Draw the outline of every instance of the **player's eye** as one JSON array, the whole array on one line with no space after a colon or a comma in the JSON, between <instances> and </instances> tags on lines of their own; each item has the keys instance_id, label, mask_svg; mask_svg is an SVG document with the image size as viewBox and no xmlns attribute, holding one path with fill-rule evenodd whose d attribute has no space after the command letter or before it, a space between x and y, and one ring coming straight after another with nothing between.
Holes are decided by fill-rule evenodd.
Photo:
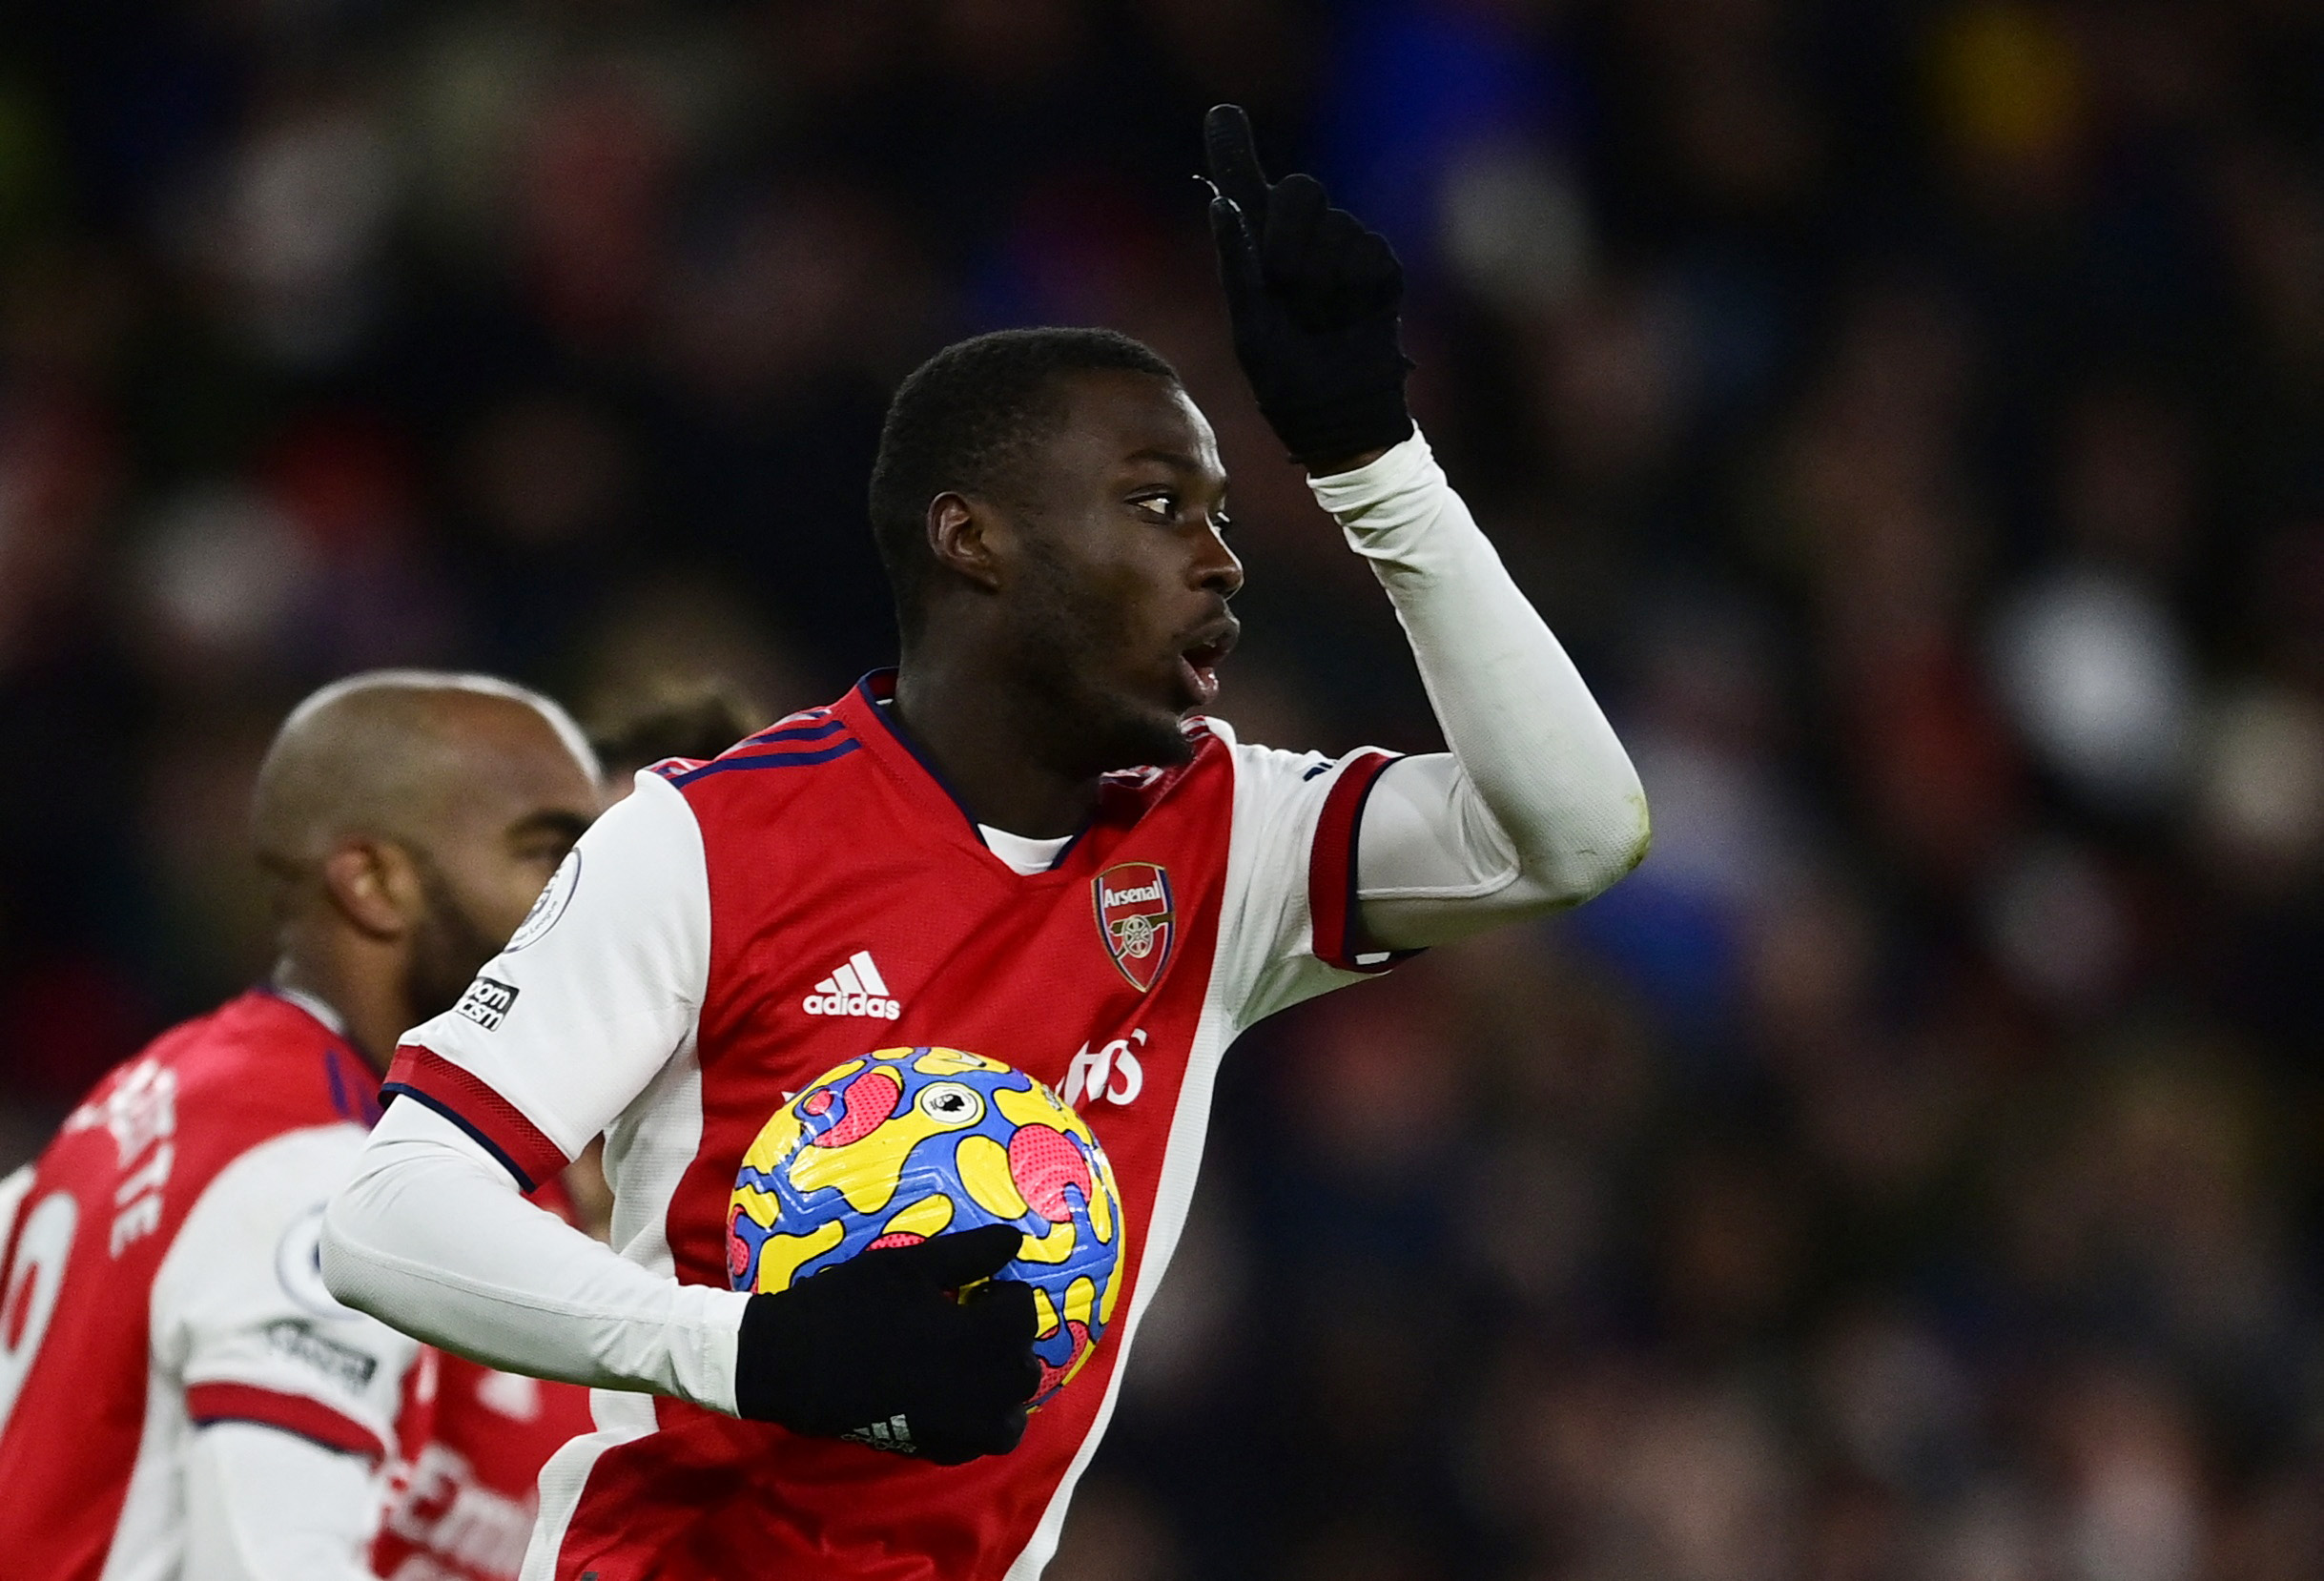
<instances>
[{"instance_id":1,"label":"player's eye","mask_svg":"<svg viewBox=\"0 0 2324 1581\"><path fill-rule=\"evenodd\" d=\"M1227 537L1234 525L1234 520L1222 508L1210 516L1210 524L1213 531L1222 538Z\"/></svg>"},{"instance_id":2,"label":"player's eye","mask_svg":"<svg viewBox=\"0 0 2324 1581\"><path fill-rule=\"evenodd\" d=\"M1136 497L1130 503L1132 509L1150 521L1161 524L1166 524L1176 519L1178 499L1174 495L1162 493Z\"/></svg>"}]
</instances>

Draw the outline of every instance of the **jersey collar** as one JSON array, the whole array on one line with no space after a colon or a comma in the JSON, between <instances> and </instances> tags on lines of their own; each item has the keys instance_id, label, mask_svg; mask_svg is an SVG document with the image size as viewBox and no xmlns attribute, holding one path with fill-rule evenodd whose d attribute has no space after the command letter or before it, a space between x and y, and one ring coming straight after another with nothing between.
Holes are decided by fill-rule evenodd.
<instances>
[{"instance_id":1,"label":"jersey collar","mask_svg":"<svg viewBox=\"0 0 2324 1581\"><path fill-rule=\"evenodd\" d=\"M892 706L897 670L889 667L866 673L837 708L856 737L904 783L932 803L940 797L951 808L945 821L957 816L956 831L964 830L968 840L1014 877L1039 877L1043 874L1019 875L989 849L975 815L931 758L895 717ZM1091 818L1061 848L1047 872L1059 872L1070 860L1095 818Z\"/></svg>"},{"instance_id":2,"label":"jersey collar","mask_svg":"<svg viewBox=\"0 0 2324 1581\"><path fill-rule=\"evenodd\" d=\"M346 1023L336 1008L319 996L296 988L274 983L259 984L259 992L286 1002L308 1015L337 1037L344 1039L348 1037Z\"/></svg>"},{"instance_id":3,"label":"jersey collar","mask_svg":"<svg viewBox=\"0 0 2324 1581\"><path fill-rule=\"evenodd\" d=\"M323 1049L324 1072L333 1104L342 1116L368 1128L377 1123L382 1112L377 1089L381 1077L354 1048L343 1018L332 1004L316 996L298 989L265 981L252 989L257 996L275 1000L311 1018L331 1035L332 1041Z\"/></svg>"}]
</instances>

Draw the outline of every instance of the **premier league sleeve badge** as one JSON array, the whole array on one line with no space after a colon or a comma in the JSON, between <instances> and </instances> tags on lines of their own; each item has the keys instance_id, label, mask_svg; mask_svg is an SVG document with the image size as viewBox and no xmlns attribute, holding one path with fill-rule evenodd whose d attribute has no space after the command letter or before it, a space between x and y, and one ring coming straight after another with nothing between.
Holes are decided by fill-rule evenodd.
<instances>
[{"instance_id":1,"label":"premier league sleeve badge","mask_svg":"<svg viewBox=\"0 0 2324 1581\"><path fill-rule=\"evenodd\" d=\"M1093 899L1101 939L1113 962L1130 983L1142 993L1151 989L1166 966L1175 938L1174 905L1166 868L1151 863L1122 863L1105 870L1093 880Z\"/></svg>"}]
</instances>

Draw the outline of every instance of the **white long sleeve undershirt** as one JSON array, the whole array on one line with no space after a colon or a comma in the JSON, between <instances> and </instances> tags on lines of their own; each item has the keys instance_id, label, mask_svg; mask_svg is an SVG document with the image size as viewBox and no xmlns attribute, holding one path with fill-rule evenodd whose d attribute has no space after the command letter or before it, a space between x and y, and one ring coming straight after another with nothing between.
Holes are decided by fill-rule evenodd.
<instances>
[{"instance_id":1,"label":"white long sleeve undershirt","mask_svg":"<svg viewBox=\"0 0 2324 1581\"><path fill-rule=\"evenodd\" d=\"M1643 790L1625 750L1572 661L1512 579L1418 432L1361 470L1310 481L1315 497L1341 524L1352 548L1369 562L1396 609L1450 752L1403 759L1383 774L1366 807L1358 849L1358 889L1367 931L1379 945L1399 950L1436 944L1587 899L1621 877L1643 857L1650 835Z\"/></svg>"},{"instance_id":2,"label":"white long sleeve undershirt","mask_svg":"<svg viewBox=\"0 0 2324 1581\"><path fill-rule=\"evenodd\" d=\"M360 1173L330 1207L322 1251L325 1280L336 1297L360 1309L385 1312L413 1336L504 1370L599 1388L663 1393L732 1414L736 1339L748 1294L686 1283L628 1260L521 1196L507 1170L451 1121L416 1101L393 1103L372 1134Z\"/></svg>"},{"instance_id":3,"label":"white long sleeve undershirt","mask_svg":"<svg viewBox=\"0 0 2324 1581\"><path fill-rule=\"evenodd\" d=\"M1416 435L1367 467L1312 485L1376 572L1403 622L1450 751L1399 761L1381 774L1365 808L1358 844L1357 885L1368 933L1386 949L1423 947L1589 897L1635 866L1648 839L1644 800L1634 768L1586 687ZM323 1273L334 1295L423 1338L502 1368L603 1387L667 1393L730 1413L736 1334L748 1295L679 1283L665 1271L626 1259L522 1200L506 1169L450 1120L417 1102L397 1102L374 1133L355 1178L331 1204L323 1244ZM700 862L699 843L668 858Z\"/></svg>"}]
</instances>

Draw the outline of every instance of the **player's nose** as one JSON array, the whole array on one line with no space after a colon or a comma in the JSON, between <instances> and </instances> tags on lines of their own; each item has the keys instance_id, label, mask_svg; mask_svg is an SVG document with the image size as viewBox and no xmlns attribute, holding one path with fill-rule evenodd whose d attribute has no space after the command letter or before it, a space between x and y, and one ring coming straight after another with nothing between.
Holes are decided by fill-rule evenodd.
<instances>
[{"instance_id":1,"label":"player's nose","mask_svg":"<svg viewBox=\"0 0 2324 1581\"><path fill-rule=\"evenodd\" d=\"M1221 598L1231 599L1244 586L1244 575L1242 563L1215 527L1208 527L1198 537L1196 552L1189 568L1189 585L1199 590L1214 593Z\"/></svg>"}]
</instances>

